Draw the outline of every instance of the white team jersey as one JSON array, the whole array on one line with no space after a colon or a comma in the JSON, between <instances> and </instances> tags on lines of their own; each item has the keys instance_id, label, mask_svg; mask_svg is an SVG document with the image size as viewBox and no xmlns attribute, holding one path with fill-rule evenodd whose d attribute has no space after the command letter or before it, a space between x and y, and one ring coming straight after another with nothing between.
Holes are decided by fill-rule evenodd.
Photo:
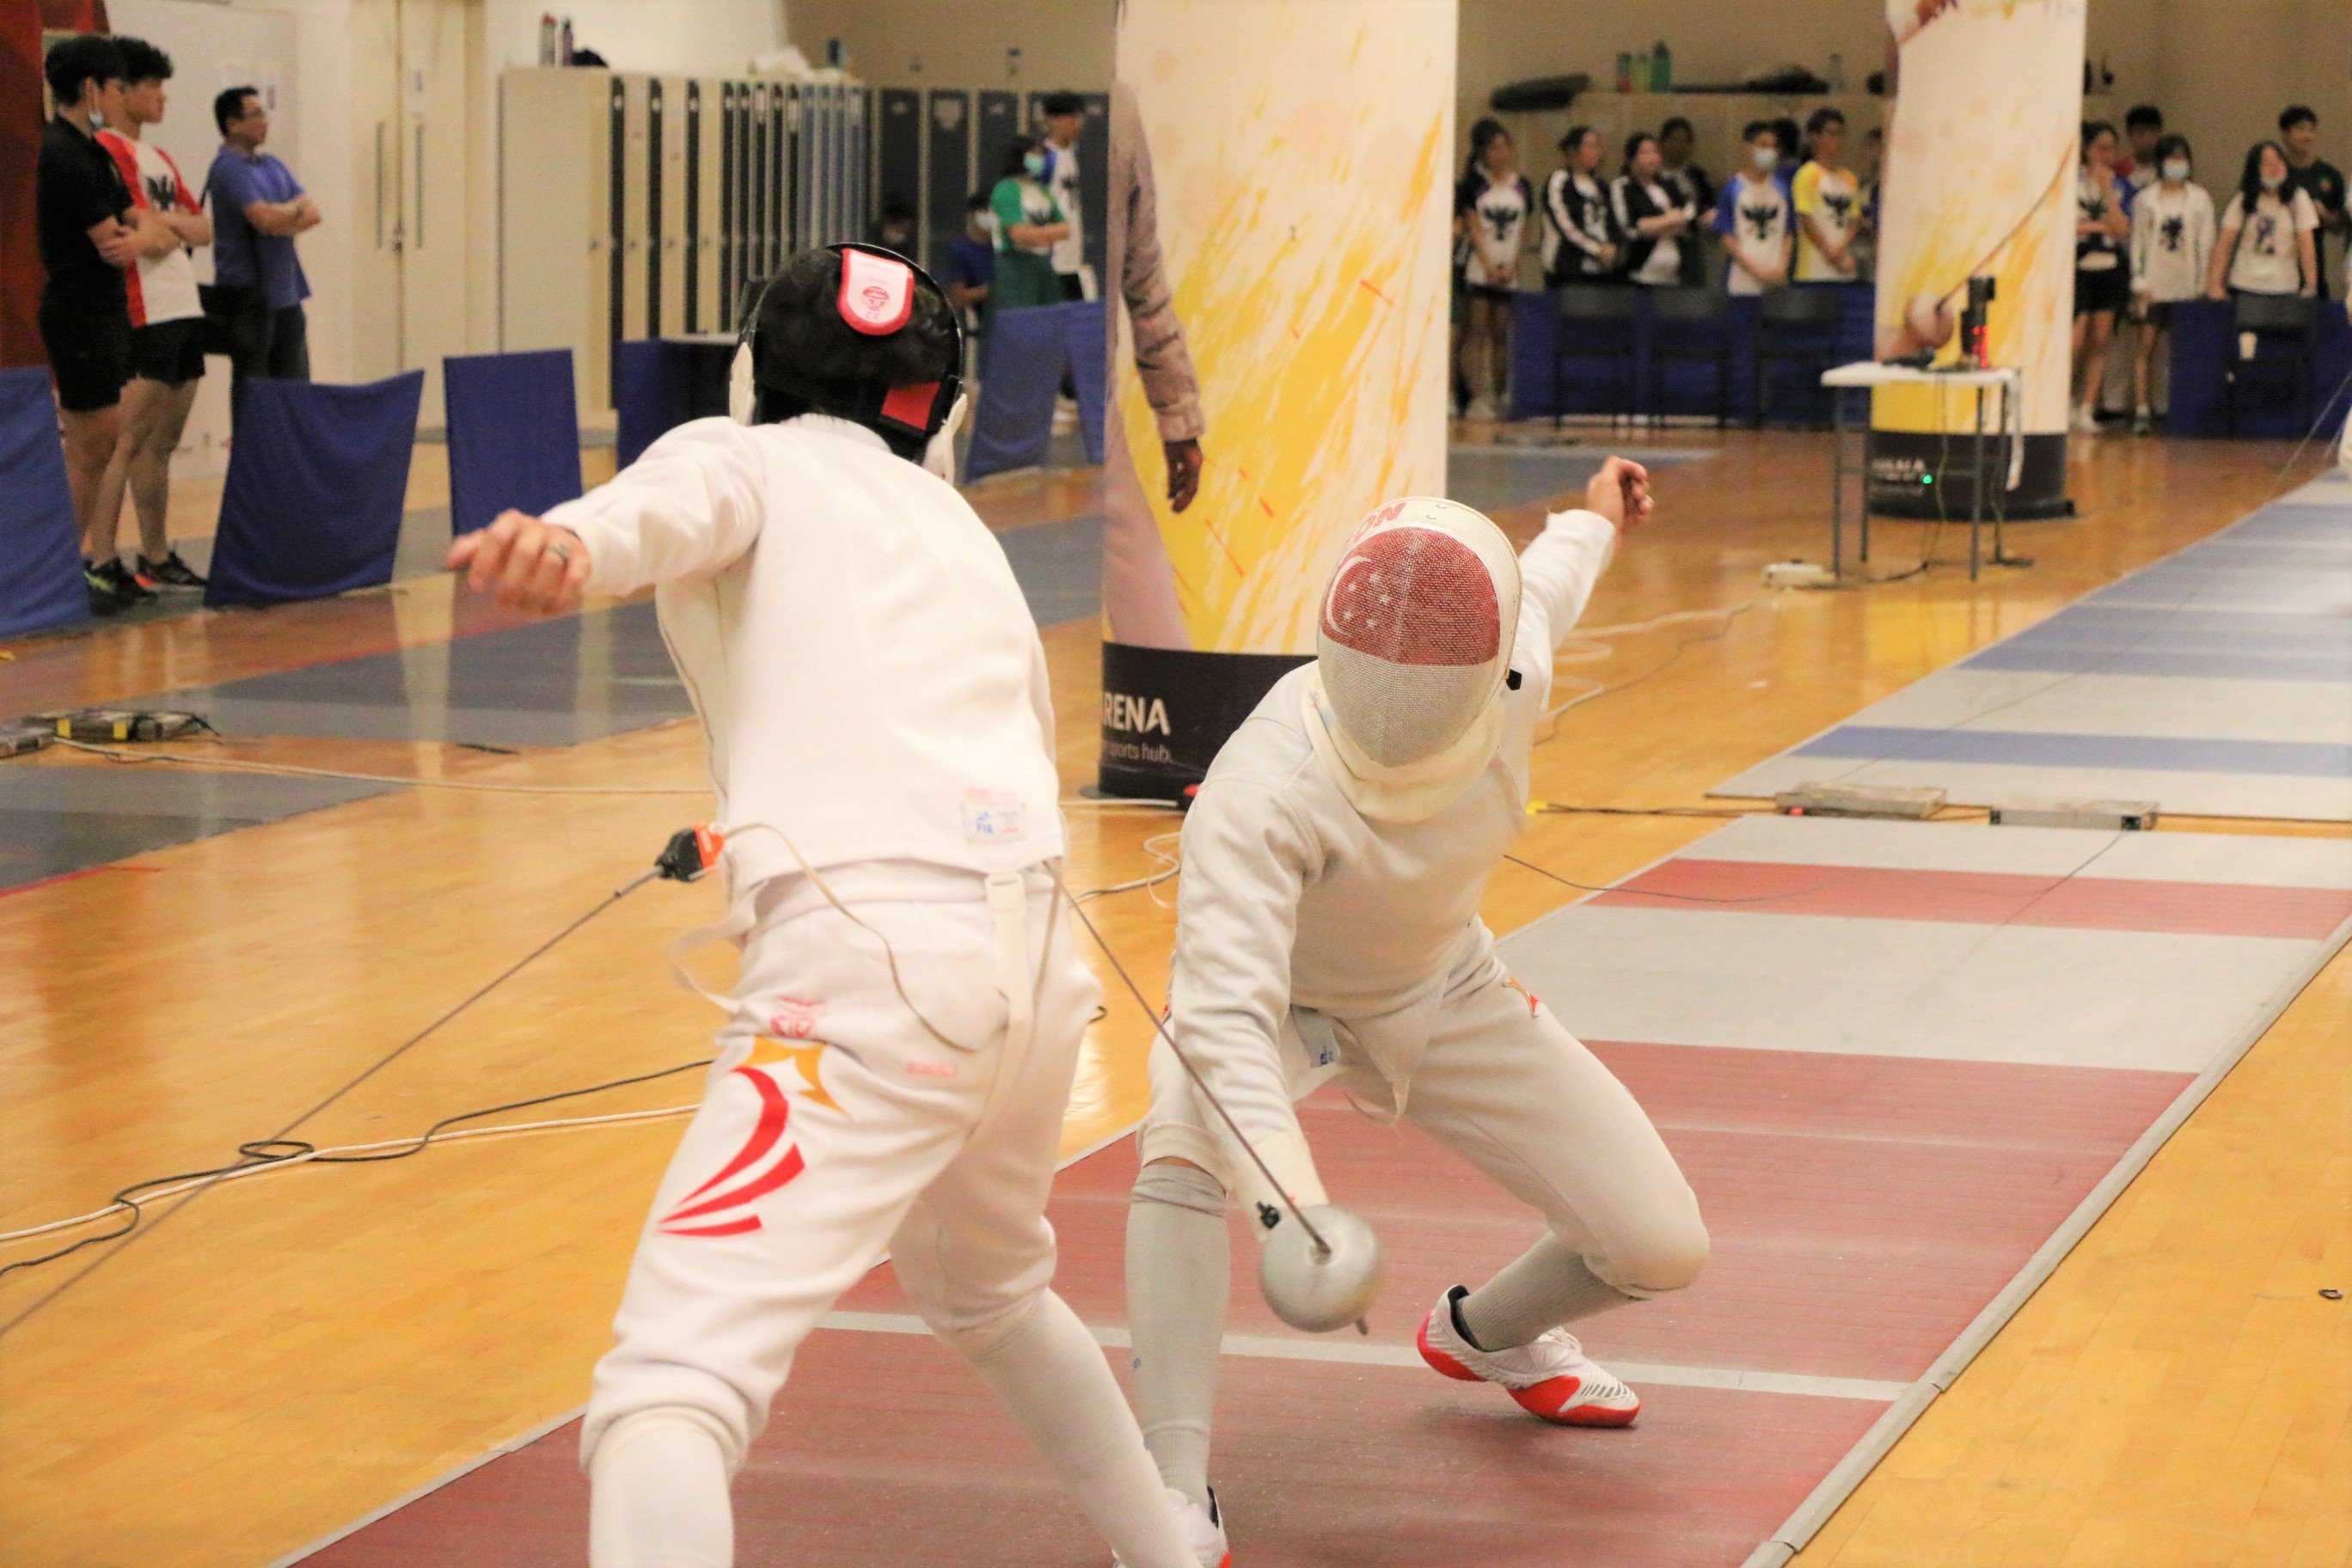
<instances>
[{"instance_id":1,"label":"white team jersey","mask_svg":"<svg viewBox=\"0 0 2352 1568\"><path fill-rule=\"evenodd\" d=\"M2230 288L2255 293L2294 294L2303 283L2297 236L2318 228L2317 211L2306 192L2296 189L2288 203L2269 191L2263 194L2251 218L2246 216L2242 191L2233 195L2221 216L2221 226L2242 226L2225 280Z\"/></svg>"},{"instance_id":2,"label":"white team jersey","mask_svg":"<svg viewBox=\"0 0 2352 1568\"><path fill-rule=\"evenodd\" d=\"M2165 303L2199 298L2204 294L2217 222L2210 196L2201 186L2185 183L2176 191L2159 183L2143 189L2135 202L2131 250L2135 289L2153 302Z\"/></svg>"},{"instance_id":3,"label":"white team jersey","mask_svg":"<svg viewBox=\"0 0 2352 1568\"><path fill-rule=\"evenodd\" d=\"M1811 217L1833 243L1843 246L1850 242L1861 221L1860 188L1856 176L1850 169L1827 170L1818 163L1809 162L1799 170L1794 184L1794 206L1799 215ZM1798 232L1795 279L1799 281L1847 281L1854 276L1833 268L1801 226Z\"/></svg>"},{"instance_id":4,"label":"white team jersey","mask_svg":"<svg viewBox=\"0 0 2352 1568\"><path fill-rule=\"evenodd\" d=\"M1404 1050L1417 1008L1435 996L1464 951L1481 938L1477 910L1488 874L1525 825L1530 747L1549 705L1554 652L1572 627L1614 550L1615 530L1604 518L1580 510L1556 514L1521 557L1522 601L1512 663L1521 685L1505 695L1503 735L1493 762L1455 800L1427 820L1407 824L1367 820L1349 803L1308 735L1306 701L1316 672L1310 665L1284 677L1219 752L1183 826L1178 935L1170 1001L1178 1040L1210 1072L1250 1143L1296 1126L1282 1052L1283 1024L1296 1005L1349 1021L1377 1059L1391 1036Z\"/></svg>"},{"instance_id":5,"label":"white team jersey","mask_svg":"<svg viewBox=\"0 0 2352 1568\"><path fill-rule=\"evenodd\" d=\"M2122 265L2124 242L2107 232L2078 236L2076 243L2076 268L2081 272L2111 271ZM2076 197L2078 220L2084 223L2102 223L2108 217L2111 201L2120 194L2095 177L2088 167L2078 170Z\"/></svg>"},{"instance_id":6,"label":"white team jersey","mask_svg":"<svg viewBox=\"0 0 2352 1568\"><path fill-rule=\"evenodd\" d=\"M1759 182L1743 174L1732 181L1728 209L1730 230L1725 239L1732 257L1744 259L1760 270L1778 271L1786 279L1793 215L1788 196L1778 181L1768 174ZM1748 268L1729 262L1726 289L1736 296L1763 293L1765 286Z\"/></svg>"},{"instance_id":7,"label":"white team jersey","mask_svg":"<svg viewBox=\"0 0 2352 1568\"><path fill-rule=\"evenodd\" d=\"M200 317L203 313L192 256L186 247L177 247L162 256L140 256L133 270L125 275L132 326L138 327ZM102 130L98 139L121 169L135 205L161 212L195 213L200 210L196 198L188 191L173 161L159 147Z\"/></svg>"},{"instance_id":8,"label":"white team jersey","mask_svg":"<svg viewBox=\"0 0 2352 1568\"><path fill-rule=\"evenodd\" d=\"M1507 184L1487 184L1481 174L1475 182L1483 187L1468 208L1474 231L1465 268L1465 281L1475 287L1515 288L1517 260L1521 251L1529 208L1527 182L1515 175Z\"/></svg>"},{"instance_id":9,"label":"white team jersey","mask_svg":"<svg viewBox=\"0 0 2352 1568\"><path fill-rule=\"evenodd\" d=\"M1085 234L1079 187L1079 164L1076 146L1066 148L1049 144L1052 163L1047 185L1070 227L1067 237L1053 245L1051 258L1054 271L1062 274L1078 273L1084 265Z\"/></svg>"},{"instance_id":10,"label":"white team jersey","mask_svg":"<svg viewBox=\"0 0 2352 1568\"><path fill-rule=\"evenodd\" d=\"M664 638L706 728L721 827L765 823L777 831L735 833L726 850L731 894L802 868L780 833L817 869L865 861L912 861L986 874L1023 870L1063 853L1050 693L1035 625L998 541L951 486L888 451L878 434L845 420L807 414L781 423L748 427L720 416L672 429L612 481L545 514L582 536L590 555L592 592L620 596L654 584Z\"/></svg>"}]
</instances>

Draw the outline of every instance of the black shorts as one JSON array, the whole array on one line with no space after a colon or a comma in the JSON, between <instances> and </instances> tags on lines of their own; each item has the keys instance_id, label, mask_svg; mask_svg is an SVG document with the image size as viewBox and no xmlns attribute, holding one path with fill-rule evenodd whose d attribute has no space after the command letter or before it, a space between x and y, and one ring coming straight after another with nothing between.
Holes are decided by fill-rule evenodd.
<instances>
[{"instance_id":1,"label":"black shorts","mask_svg":"<svg viewBox=\"0 0 2352 1568\"><path fill-rule=\"evenodd\" d=\"M131 329L131 375L176 387L204 376L203 318L186 318Z\"/></svg>"},{"instance_id":2,"label":"black shorts","mask_svg":"<svg viewBox=\"0 0 2352 1568\"><path fill-rule=\"evenodd\" d=\"M2148 328L2158 331L2168 331L2172 325L2172 313L2175 301L2150 301L2145 305L2144 322Z\"/></svg>"},{"instance_id":3,"label":"black shorts","mask_svg":"<svg viewBox=\"0 0 2352 1568\"><path fill-rule=\"evenodd\" d=\"M71 413L92 413L115 405L131 374L131 333L127 313L95 312L85 309L55 306L44 301L37 318L62 409Z\"/></svg>"},{"instance_id":4,"label":"black shorts","mask_svg":"<svg viewBox=\"0 0 2352 1568\"><path fill-rule=\"evenodd\" d=\"M2128 268L2120 264L2111 268L2076 272L2074 311L2077 316L2095 312L2120 312L2128 306L2131 293Z\"/></svg>"}]
</instances>

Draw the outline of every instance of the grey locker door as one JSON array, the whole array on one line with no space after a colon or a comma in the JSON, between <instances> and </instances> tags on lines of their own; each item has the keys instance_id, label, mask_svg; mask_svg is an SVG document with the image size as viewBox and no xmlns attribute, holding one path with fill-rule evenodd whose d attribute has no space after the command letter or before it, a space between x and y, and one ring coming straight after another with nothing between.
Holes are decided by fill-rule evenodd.
<instances>
[{"instance_id":1,"label":"grey locker door","mask_svg":"<svg viewBox=\"0 0 2352 1568\"><path fill-rule=\"evenodd\" d=\"M913 247L918 259L929 267L932 260L921 220L924 192L921 165L924 138L922 94L913 89L884 89L877 94L876 167L878 201L875 210L877 218L895 201L917 216L917 236Z\"/></svg>"},{"instance_id":2,"label":"grey locker door","mask_svg":"<svg viewBox=\"0 0 2352 1568\"><path fill-rule=\"evenodd\" d=\"M625 285L627 127L625 83L618 74L611 77L608 110L609 200L606 219L608 225L607 262L609 274L606 299L608 310L608 387L617 386L617 364L620 347L625 337Z\"/></svg>"},{"instance_id":3,"label":"grey locker door","mask_svg":"<svg viewBox=\"0 0 2352 1568\"><path fill-rule=\"evenodd\" d=\"M720 89L721 137L719 179L719 289L716 302L721 331L733 328L740 218L738 199L741 121L736 83L723 82Z\"/></svg>"},{"instance_id":4,"label":"grey locker door","mask_svg":"<svg viewBox=\"0 0 2352 1568\"><path fill-rule=\"evenodd\" d=\"M670 130L666 123L667 97L664 79L656 76L647 81L646 180L644 195L646 244L646 336L657 338L662 335L664 304L666 163Z\"/></svg>"},{"instance_id":5,"label":"grey locker door","mask_svg":"<svg viewBox=\"0 0 2352 1568\"><path fill-rule=\"evenodd\" d=\"M703 258L701 242L705 172L703 164L703 97L700 80L688 82L684 119L686 188L684 194L684 216L682 279L684 330L690 334L702 331L700 275Z\"/></svg>"},{"instance_id":6,"label":"grey locker door","mask_svg":"<svg viewBox=\"0 0 2352 1568\"><path fill-rule=\"evenodd\" d=\"M925 264L935 270L945 263L953 244L965 228L965 200L979 185L971 165L972 139L971 93L959 89L932 89L929 96L928 130L928 178L923 226L927 242Z\"/></svg>"},{"instance_id":7,"label":"grey locker door","mask_svg":"<svg viewBox=\"0 0 2352 1568\"><path fill-rule=\"evenodd\" d=\"M1003 90L982 90L979 95L975 175L976 188L992 189L1003 174L1005 157L1014 139L1022 133L1019 100L1015 93Z\"/></svg>"}]
</instances>

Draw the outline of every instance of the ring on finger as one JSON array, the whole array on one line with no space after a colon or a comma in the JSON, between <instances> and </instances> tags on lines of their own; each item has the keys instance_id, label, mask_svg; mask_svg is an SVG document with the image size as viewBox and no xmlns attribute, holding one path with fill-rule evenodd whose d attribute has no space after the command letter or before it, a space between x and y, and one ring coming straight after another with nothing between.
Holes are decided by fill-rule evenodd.
<instances>
[{"instance_id":1,"label":"ring on finger","mask_svg":"<svg viewBox=\"0 0 2352 1568\"><path fill-rule=\"evenodd\" d=\"M570 544L560 539L550 542L548 552L559 561L568 564L572 553Z\"/></svg>"}]
</instances>

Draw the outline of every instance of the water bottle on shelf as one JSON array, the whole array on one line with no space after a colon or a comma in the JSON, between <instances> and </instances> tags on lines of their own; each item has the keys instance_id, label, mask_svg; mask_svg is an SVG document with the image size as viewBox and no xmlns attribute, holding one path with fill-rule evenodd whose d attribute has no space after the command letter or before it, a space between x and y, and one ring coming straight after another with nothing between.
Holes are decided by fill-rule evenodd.
<instances>
[{"instance_id":1,"label":"water bottle on shelf","mask_svg":"<svg viewBox=\"0 0 2352 1568\"><path fill-rule=\"evenodd\" d=\"M560 31L560 64L568 67L572 64L575 49L572 19L567 15L562 20Z\"/></svg>"},{"instance_id":2,"label":"water bottle on shelf","mask_svg":"<svg viewBox=\"0 0 2352 1568\"><path fill-rule=\"evenodd\" d=\"M1672 56L1667 43L1662 39L1655 43L1650 57L1649 86L1652 92L1663 94L1672 92Z\"/></svg>"},{"instance_id":3,"label":"water bottle on shelf","mask_svg":"<svg viewBox=\"0 0 2352 1568\"><path fill-rule=\"evenodd\" d=\"M1842 53L1832 52L1829 57L1826 75L1827 89L1831 94L1843 94L1845 90L1844 63Z\"/></svg>"},{"instance_id":4,"label":"water bottle on shelf","mask_svg":"<svg viewBox=\"0 0 2352 1568\"><path fill-rule=\"evenodd\" d=\"M551 67L559 64L558 49L559 46L557 24L552 14L542 13L539 31L538 64L542 67Z\"/></svg>"},{"instance_id":5,"label":"water bottle on shelf","mask_svg":"<svg viewBox=\"0 0 2352 1568\"><path fill-rule=\"evenodd\" d=\"M1633 57L1630 51L1620 51L1616 58L1615 83L1618 93L1630 93L1634 90L1633 77Z\"/></svg>"}]
</instances>

